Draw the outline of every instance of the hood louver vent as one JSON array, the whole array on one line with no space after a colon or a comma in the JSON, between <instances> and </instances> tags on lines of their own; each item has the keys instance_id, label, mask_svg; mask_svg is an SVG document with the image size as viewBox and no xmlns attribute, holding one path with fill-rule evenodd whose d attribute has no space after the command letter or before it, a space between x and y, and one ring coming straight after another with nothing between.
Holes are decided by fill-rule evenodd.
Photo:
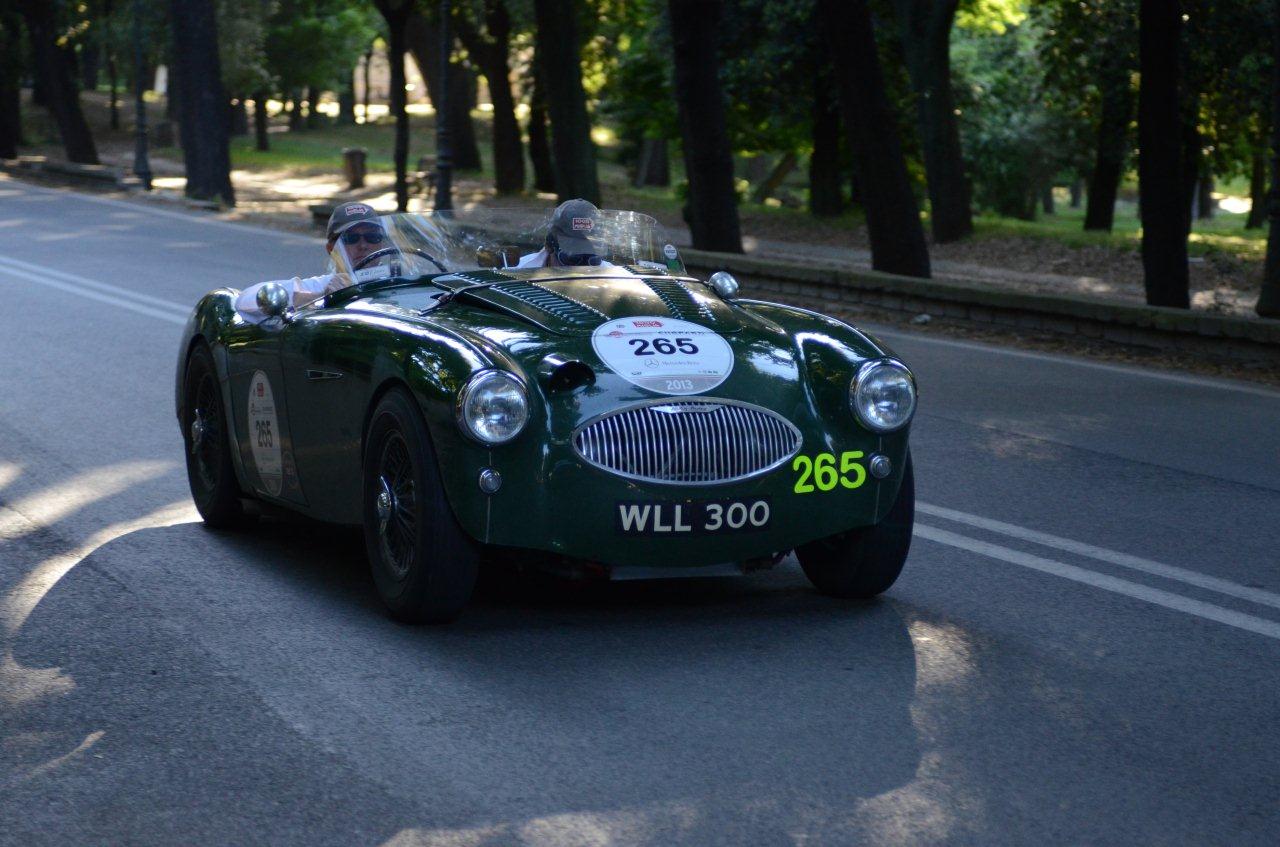
<instances>
[{"instance_id":1,"label":"hood louver vent","mask_svg":"<svg viewBox=\"0 0 1280 847\"><path fill-rule=\"evenodd\" d=\"M667 279L647 278L643 281L662 301L674 317L682 320L710 322L715 319L709 309L695 298L685 285L681 281Z\"/></svg>"}]
</instances>

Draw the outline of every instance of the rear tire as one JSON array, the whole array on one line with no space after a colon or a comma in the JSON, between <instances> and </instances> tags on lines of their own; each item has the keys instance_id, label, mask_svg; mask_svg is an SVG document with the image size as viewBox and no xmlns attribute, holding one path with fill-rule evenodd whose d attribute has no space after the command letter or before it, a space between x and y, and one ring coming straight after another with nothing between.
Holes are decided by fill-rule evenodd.
<instances>
[{"instance_id":1,"label":"rear tire","mask_svg":"<svg viewBox=\"0 0 1280 847\"><path fill-rule=\"evenodd\" d=\"M371 419L364 456L363 512L364 534L375 585L392 618L407 623L437 623L455 620L471 597L476 583L479 557L477 547L457 521L447 501L430 437L415 400L402 389L392 389L381 399Z\"/></svg>"},{"instance_id":2,"label":"rear tire","mask_svg":"<svg viewBox=\"0 0 1280 847\"><path fill-rule=\"evenodd\" d=\"M184 442L188 480L194 502L204 522L212 528L233 528L251 525L257 518L245 513L241 500L242 495L234 469L228 428L230 421L223 404L220 384L211 352L206 344L200 343L193 350L188 360L184 381L183 407L180 419Z\"/></svg>"},{"instance_id":3,"label":"rear tire","mask_svg":"<svg viewBox=\"0 0 1280 847\"><path fill-rule=\"evenodd\" d=\"M902 482L894 505L879 523L814 541L797 548L796 553L805 574L821 593L843 598L869 598L884 592L894 584L904 566L909 550L913 530L915 498L913 464L908 451Z\"/></svg>"}]
</instances>

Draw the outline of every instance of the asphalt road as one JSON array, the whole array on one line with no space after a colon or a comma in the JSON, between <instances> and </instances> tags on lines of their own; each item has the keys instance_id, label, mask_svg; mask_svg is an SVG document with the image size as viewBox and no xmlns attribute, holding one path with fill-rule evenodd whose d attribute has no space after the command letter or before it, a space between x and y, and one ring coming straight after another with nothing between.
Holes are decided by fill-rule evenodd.
<instances>
[{"instance_id":1,"label":"asphalt road","mask_svg":"<svg viewBox=\"0 0 1280 847\"><path fill-rule=\"evenodd\" d=\"M884 332L919 374L922 395L913 435L920 506L916 539L904 576L881 601L855 605L816 596L793 561L749 578L598 585L524 586L485 595L451 628L403 628L382 616L356 535L279 523L235 535L203 530L189 501L171 398L176 345L186 312L206 289L319 270L322 250L315 240L0 180L0 844L203 844L582 845L941 843L1008 844L1278 844L1280 831L1280 395L1267 389Z\"/></svg>"}]
</instances>

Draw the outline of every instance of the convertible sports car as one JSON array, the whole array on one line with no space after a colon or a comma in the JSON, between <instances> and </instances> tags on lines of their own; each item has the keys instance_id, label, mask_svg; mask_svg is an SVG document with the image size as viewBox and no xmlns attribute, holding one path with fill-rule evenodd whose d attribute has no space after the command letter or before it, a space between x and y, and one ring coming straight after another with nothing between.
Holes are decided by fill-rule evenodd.
<instances>
[{"instance_id":1,"label":"convertible sports car","mask_svg":"<svg viewBox=\"0 0 1280 847\"><path fill-rule=\"evenodd\" d=\"M672 576L769 567L792 550L818 590L841 597L873 597L894 583L908 554L914 515L914 484L907 432L916 404L915 376L884 345L844 322L791 306L740 298L736 281L722 271L705 282L691 278L652 218L633 212L605 211L583 225L595 253L567 258L577 265L514 269L517 256L543 248L546 229L524 232L494 212L485 221L446 213L381 217L385 245L351 267L334 267L351 285L295 309L283 285L267 284L256 298L267 319L250 323L234 309L235 289L213 290L198 303L183 334L177 368L176 403L194 501L207 524L222 528L255 519L264 507L285 507L316 519L363 526L375 583L392 616L410 622L454 619L471 596L481 557L529 562L620 578Z\"/></svg>"}]
</instances>

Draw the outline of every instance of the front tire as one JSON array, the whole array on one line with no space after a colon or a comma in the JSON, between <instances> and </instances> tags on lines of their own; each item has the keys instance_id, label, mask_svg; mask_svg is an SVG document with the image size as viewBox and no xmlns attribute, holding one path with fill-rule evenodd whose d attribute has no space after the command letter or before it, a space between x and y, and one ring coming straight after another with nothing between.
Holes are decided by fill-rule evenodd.
<instances>
[{"instance_id":1,"label":"front tire","mask_svg":"<svg viewBox=\"0 0 1280 847\"><path fill-rule=\"evenodd\" d=\"M448 622L456 618L470 599L476 582L479 555L475 544L460 527L446 499L430 437L415 400L402 389L393 389L384 396L372 415L364 456L363 517L366 546L376 587L392 618L408 623Z\"/></svg>"},{"instance_id":2,"label":"front tire","mask_svg":"<svg viewBox=\"0 0 1280 847\"><path fill-rule=\"evenodd\" d=\"M843 598L871 598L887 590L897 579L906 561L913 531L915 498L913 464L908 451L902 482L894 505L879 523L814 541L797 548L796 553L805 574L821 593Z\"/></svg>"},{"instance_id":3,"label":"front tire","mask_svg":"<svg viewBox=\"0 0 1280 847\"><path fill-rule=\"evenodd\" d=\"M188 480L193 500L204 522L210 527L220 529L246 526L254 522L254 516L245 513L241 500L242 496L234 469L228 428L230 422L222 401L221 388L211 352L206 344L200 343L193 350L188 360L184 381L183 409L180 420L184 439Z\"/></svg>"}]
</instances>

